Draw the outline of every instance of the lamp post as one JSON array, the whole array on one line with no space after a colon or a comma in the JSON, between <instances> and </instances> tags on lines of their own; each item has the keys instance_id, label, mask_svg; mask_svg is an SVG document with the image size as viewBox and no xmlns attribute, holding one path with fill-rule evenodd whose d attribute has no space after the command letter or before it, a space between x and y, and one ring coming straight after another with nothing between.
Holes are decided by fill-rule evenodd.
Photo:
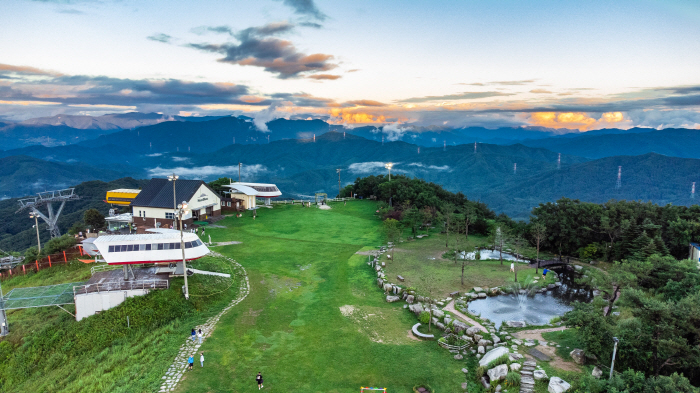
<instances>
[{"instance_id":1,"label":"lamp post","mask_svg":"<svg viewBox=\"0 0 700 393\"><path fill-rule=\"evenodd\" d=\"M35 219L35 225L37 236L38 250L38 254L42 253L41 252L41 247L39 231L38 224L38 220L39 216L38 214L34 212L30 212L29 217Z\"/></svg>"},{"instance_id":2,"label":"lamp post","mask_svg":"<svg viewBox=\"0 0 700 393\"><path fill-rule=\"evenodd\" d=\"M179 176L174 173L171 175L167 176L168 180L173 182L173 203L174 215L177 214L176 190L176 182L179 178ZM174 222L174 218L173 216L173 220Z\"/></svg>"},{"instance_id":3,"label":"lamp post","mask_svg":"<svg viewBox=\"0 0 700 393\"><path fill-rule=\"evenodd\" d=\"M238 165L239 171L239 184L241 181L241 170L242 164L240 161Z\"/></svg>"},{"instance_id":4,"label":"lamp post","mask_svg":"<svg viewBox=\"0 0 700 393\"><path fill-rule=\"evenodd\" d=\"M341 188L341 180L340 176L341 172L341 169L336 169L336 170L338 174L338 190L339 190L338 194L338 198L340 198Z\"/></svg>"},{"instance_id":5,"label":"lamp post","mask_svg":"<svg viewBox=\"0 0 700 393\"><path fill-rule=\"evenodd\" d=\"M386 163L385 166L386 169L388 169L389 177L389 181L391 181L391 170L393 166L393 163Z\"/></svg>"},{"instance_id":6,"label":"lamp post","mask_svg":"<svg viewBox=\"0 0 700 393\"><path fill-rule=\"evenodd\" d=\"M617 347L619 342L619 340L617 337L613 337L614 345L614 349L612 357L612 361L610 369L609 379L611 380L613 376L614 365L616 354Z\"/></svg>"},{"instance_id":7,"label":"lamp post","mask_svg":"<svg viewBox=\"0 0 700 393\"><path fill-rule=\"evenodd\" d=\"M189 300L189 295L187 277L185 250L184 240L182 216L188 212L187 206L188 208L187 202L183 201L180 205L177 206L177 211L179 219L180 225L181 242L182 260L184 277L185 291L185 298Z\"/></svg>"}]
</instances>

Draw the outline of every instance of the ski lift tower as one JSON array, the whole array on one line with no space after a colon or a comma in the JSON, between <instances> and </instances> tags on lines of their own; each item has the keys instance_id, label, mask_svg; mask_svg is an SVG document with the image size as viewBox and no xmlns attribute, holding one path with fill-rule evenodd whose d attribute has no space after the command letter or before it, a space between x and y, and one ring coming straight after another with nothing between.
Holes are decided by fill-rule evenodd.
<instances>
[{"instance_id":1,"label":"ski lift tower","mask_svg":"<svg viewBox=\"0 0 700 393\"><path fill-rule=\"evenodd\" d=\"M16 213L23 211L28 210L42 218L47 224L52 238L60 237L60 231L57 225L57 221L64 207L66 202L81 199L75 192L74 188L62 189L64 190L48 191L38 193L38 197L34 197L24 198L19 200L20 206ZM46 205L48 216L43 213L38 209ZM53 203L60 203L58 208L54 213Z\"/></svg>"}]
</instances>

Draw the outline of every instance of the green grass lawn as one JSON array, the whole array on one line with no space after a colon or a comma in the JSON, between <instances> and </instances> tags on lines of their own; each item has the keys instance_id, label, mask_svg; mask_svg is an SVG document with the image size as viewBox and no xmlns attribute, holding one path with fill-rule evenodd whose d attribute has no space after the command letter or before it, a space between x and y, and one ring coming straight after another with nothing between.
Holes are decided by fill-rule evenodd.
<instances>
[{"instance_id":1,"label":"green grass lawn","mask_svg":"<svg viewBox=\"0 0 700 393\"><path fill-rule=\"evenodd\" d=\"M571 351L576 348L581 348L581 343L574 329L568 329L566 330L542 333L542 337L549 342L553 342L562 346L556 349L556 354L566 361L574 361L570 355Z\"/></svg>"},{"instance_id":2,"label":"green grass lawn","mask_svg":"<svg viewBox=\"0 0 700 393\"><path fill-rule=\"evenodd\" d=\"M445 248L445 235L434 233L428 237L408 242L399 243L394 250L393 260L389 260L384 256L380 259L388 265L385 270L389 279L396 281L397 274L404 277L406 286L415 287L420 293L421 289L421 282L420 277L424 275L432 275L440 285L440 295L446 296L451 292L458 291L462 292L471 291L473 287L493 287L506 285L514 282L514 274L510 272L510 261L504 260L502 266L500 261L486 260L468 261L464 271L464 285L461 284L461 269L462 261L458 259L456 265L454 259L443 259L442 255L449 250ZM518 282L525 284L531 282L535 276L535 269L523 263L517 263L518 277ZM468 249L485 244L487 238L477 235L470 235ZM550 274L546 281L538 280L541 285L556 282ZM542 268L539 272L541 277Z\"/></svg>"},{"instance_id":3,"label":"green grass lawn","mask_svg":"<svg viewBox=\"0 0 700 393\"><path fill-rule=\"evenodd\" d=\"M207 230L213 241L242 241L237 245L214 247L216 251L234 258L246 268L250 277L251 292L245 300L231 310L221 319L215 332L202 346L206 358L205 367L187 373L178 388L179 392L243 392L256 390L254 377L260 370L265 378L265 390L283 392L357 392L361 386L387 387L390 392L409 392L415 384L428 384L441 392L457 391L465 375L459 370L466 364L455 360L434 342L414 341L406 335L416 319L399 304L388 304L375 284L376 277L365 263L368 257L355 254L358 250L375 247L382 243L379 219L374 216L375 204L368 201L351 201L347 205L331 204L332 210L278 205L273 209L260 209L256 220L231 217L221 222L229 228Z\"/></svg>"}]
</instances>

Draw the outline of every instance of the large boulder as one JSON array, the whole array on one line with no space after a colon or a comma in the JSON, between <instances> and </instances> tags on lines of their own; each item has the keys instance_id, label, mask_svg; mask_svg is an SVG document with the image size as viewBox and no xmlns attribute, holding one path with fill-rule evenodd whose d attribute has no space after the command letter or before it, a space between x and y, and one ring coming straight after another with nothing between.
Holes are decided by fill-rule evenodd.
<instances>
[{"instance_id":1,"label":"large boulder","mask_svg":"<svg viewBox=\"0 0 700 393\"><path fill-rule=\"evenodd\" d=\"M463 322L456 320L453 323L453 328L456 333L463 332L461 331L465 331L468 329L467 325Z\"/></svg>"},{"instance_id":2,"label":"large boulder","mask_svg":"<svg viewBox=\"0 0 700 393\"><path fill-rule=\"evenodd\" d=\"M474 287L473 290L474 288L474 292L480 293L478 292L484 292L483 288L479 287Z\"/></svg>"},{"instance_id":3,"label":"large boulder","mask_svg":"<svg viewBox=\"0 0 700 393\"><path fill-rule=\"evenodd\" d=\"M511 371L517 372L518 371L519 371L522 366L518 363L512 363L510 366Z\"/></svg>"},{"instance_id":4,"label":"large boulder","mask_svg":"<svg viewBox=\"0 0 700 393\"><path fill-rule=\"evenodd\" d=\"M545 381L548 377L545 371L541 370L534 370L533 372L533 376L535 380L540 380L545 379Z\"/></svg>"},{"instance_id":5,"label":"large boulder","mask_svg":"<svg viewBox=\"0 0 700 393\"><path fill-rule=\"evenodd\" d=\"M505 379L505 378L508 373L508 365L504 364L503 364L488 370L487 373L489 377L491 382Z\"/></svg>"},{"instance_id":6,"label":"large boulder","mask_svg":"<svg viewBox=\"0 0 700 393\"><path fill-rule=\"evenodd\" d=\"M396 302L400 300L400 297L396 296L392 296L390 295L386 297L386 301L390 303L392 302Z\"/></svg>"},{"instance_id":7,"label":"large boulder","mask_svg":"<svg viewBox=\"0 0 700 393\"><path fill-rule=\"evenodd\" d=\"M466 334L469 336L473 336L479 332L480 332L480 329L477 327L469 327L468 329L467 327Z\"/></svg>"},{"instance_id":8,"label":"large boulder","mask_svg":"<svg viewBox=\"0 0 700 393\"><path fill-rule=\"evenodd\" d=\"M387 292L391 292L392 290L392 285L388 283L385 283L383 287L384 291Z\"/></svg>"},{"instance_id":9,"label":"large boulder","mask_svg":"<svg viewBox=\"0 0 700 393\"><path fill-rule=\"evenodd\" d=\"M414 296L412 295L408 295L406 298L406 302L410 304L414 303Z\"/></svg>"},{"instance_id":10,"label":"large boulder","mask_svg":"<svg viewBox=\"0 0 700 393\"><path fill-rule=\"evenodd\" d=\"M378 278L377 281L377 285L381 288L382 288L384 284L384 280L382 278Z\"/></svg>"},{"instance_id":11,"label":"large boulder","mask_svg":"<svg viewBox=\"0 0 700 393\"><path fill-rule=\"evenodd\" d=\"M571 386L571 385L562 379L558 377L552 377L550 380L548 387L548 392L551 393L561 393L565 392L572 387Z\"/></svg>"},{"instance_id":12,"label":"large boulder","mask_svg":"<svg viewBox=\"0 0 700 393\"><path fill-rule=\"evenodd\" d=\"M585 355L585 351L581 349L575 349L570 352L570 356L573 358L574 362L580 365L584 365L586 360Z\"/></svg>"},{"instance_id":13,"label":"large boulder","mask_svg":"<svg viewBox=\"0 0 700 393\"><path fill-rule=\"evenodd\" d=\"M484 354L484 356L480 359L479 364L481 366L486 366L492 361L504 355L509 354L508 348L504 347L497 347Z\"/></svg>"},{"instance_id":14,"label":"large boulder","mask_svg":"<svg viewBox=\"0 0 700 393\"><path fill-rule=\"evenodd\" d=\"M478 298L485 298L487 297L486 293L482 292L478 294Z\"/></svg>"},{"instance_id":15,"label":"large boulder","mask_svg":"<svg viewBox=\"0 0 700 393\"><path fill-rule=\"evenodd\" d=\"M598 379L601 378L601 377L603 374L602 370L598 367L596 365L592 371L592 376Z\"/></svg>"},{"instance_id":16,"label":"large boulder","mask_svg":"<svg viewBox=\"0 0 700 393\"><path fill-rule=\"evenodd\" d=\"M420 304L412 304L409 306L409 310L413 312L414 314L419 315L420 315L420 313L424 311L422 305Z\"/></svg>"},{"instance_id":17,"label":"large boulder","mask_svg":"<svg viewBox=\"0 0 700 393\"><path fill-rule=\"evenodd\" d=\"M502 341L501 340L500 337L495 334L492 334L493 343L496 344L497 344Z\"/></svg>"},{"instance_id":18,"label":"large boulder","mask_svg":"<svg viewBox=\"0 0 700 393\"><path fill-rule=\"evenodd\" d=\"M478 341L478 345L486 347L487 346L492 345L492 342L490 340L482 339Z\"/></svg>"},{"instance_id":19,"label":"large boulder","mask_svg":"<svg viewBox=\"0 0 700 393\"><path fill-rule=\"evenodd\" d=\"M444 321L442 321L446 324L444 325L449 325L452 321L452 320L449 316L445 316Z\"/></svg>"},{"instance_id":20,"label":"large boulder","mask_svg":"<svg viewBox=\"0 0 700 393\"><path fill-rule=\"evenodd\" d=\"M442 319L445 315L445 314L442 310L434 309L433 312L433 316L439 319Z\"/></svg>"}]
</instances>

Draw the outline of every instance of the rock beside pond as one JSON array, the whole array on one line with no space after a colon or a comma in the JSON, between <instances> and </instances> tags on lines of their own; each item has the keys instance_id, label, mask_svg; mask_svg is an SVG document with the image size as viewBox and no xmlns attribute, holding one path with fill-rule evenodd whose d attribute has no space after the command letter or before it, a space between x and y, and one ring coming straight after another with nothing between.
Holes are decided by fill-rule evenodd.
<instances>
[{"instance_id":1,"label":"rock beside pond","mask_svg":"<svg viewBox=\"0 0 700 393\"><path fill-rule=\"evenodd\" d=\"M443 323L439 322L438 321L435 325L441 330L445 330L445 325Z\"/></svg>"},{"instance_id":2,"label":"rock beside pond","mask_svg":"<svg viewBox=\"0 0 700 393\"><path fill-rule=\"evenodd\" d=\"M506 376L508 372L508 366L504 364L503 364L488 370L487 373L489 377L490 381L496 381L500 380L505 379Z\"/></svg>"},{"instance_id":3,"label":"rock beside pond","mask_svg":"<svg viewBox=\"0 0 700 393\"><path fill-rule=\"evenodd\" d=\"M475 327L469 327L468 329L467 327L466 334L469 336L473 336L479 332L480 330L479 328Z\"/></svg>"},{"instance_id":4,"label":"rock beside pond","mask_svg":"<svg viewBox=\"0 0 700 393\"><path fill-rule=\"evenodd\" d=\"M445 315L443 311L439 310L435 309L437 310L433 310L433 316L439 319L442 319Z\"/></svg>"},{"instance_id":5,"label":"rock beside pond","mask_svg":"<svg viewBox=\"0 0 700 393\"><path fill-rule=\"evenodd\" d=\"M561 393L566 392L569 388L570 390L571 385L562 379L558 377L552 377L550 380L548 387L548 392L551 393Z\"/></svg>"},{"instance_id":6,"label":"rock beside pond","mask_svg":"<svg viewBox=\"0 0 700 393\"><path fill-rule=\"evenodd\" d=\"M466 324L460 321L455 320L453 323L453 327L455 332L458 333L467 330L468 328Z\"/></svg>"},{"instance_id":7,"label":"rock beside pond","mask_svg":"<svg viewBox=\"0 0 700 393\"><path fill-rule=\"evenodd\" d=\"M505 324L509 327L515 327L513 328L523 327L527 326L526 322L524 321L506 321Z\"/></svg>"},{"instance_id":8,"label":"rock beside pond","mask_svg":"<svg viewBox=\"0 0 700 393\"><path fill-rule=\"evenodd\" d=\"M498 347L494 349L485 354L483 358L480 360L479 365L482 366L486 366L492 361L504 355L510 354L508 348L502 347ZM484 347L479 347L482 348Z\"/></svg>"},{"instance_id":9,"label":"rock beside pond","mask_svg":"<svg viewBox=\"0 0 700 393\"><path fill-rule=\"evenodd\" d=\"M486 293L481 292L481 293L478 294L478 298L482 299L487 297Z\"/></svg>"},{"instance_id":10,"label":"rock beside pond","mask_svg":"<svg viewBox=\"0 0 700 393\"><path fill-rule=\"evenodd\" d=\"M483 288L479 287L474 287L473 290L474 288L474 292L480 293L478 292L484 292Z\"/></svg>"},{"instance_id":11,"label":"rock beside pond","mask_svg":"<svg viewBox=\"0 0 700 393\"><path fill-rule=\"evenodd\" d=\"M573 358L574 362L580 365L584 365L586 360L585 355L585 351L581 349L575 349L570 352L570 356Z\"/></svg>"},{"instance_id":12,"label":"rock beside pond","mask_svg":"<svg viewBox=\"0 0 700 393\"><path fill-rule=\"evenodd\" d=\"M444 323L445 325L449 325L452 321L453 320L449 317L447 315L444 319Z\"/></svg>"},{"instance_id":13,"label":"rock beside pond","mask_svg":"<svg viewBox=\"0 0 700 393\"><path fill-rule=\"evenodd\" d=\"M409 306L409 310L413 312L414 314L418 315L422 312L424 311L423 308L421 304L412 304Z\"/></svg>"},{"instance_id":14,"label":"rock beside pond","mask_svg":"<svg viewBox=\"0 0 700 393\"><path fill-rule=\"evenodd\" d=\"M493 343L490 340L482 339L478 341L478 345L480 346L484 346L485 347L490 345Z\"/></svg>"}]
</instances>

